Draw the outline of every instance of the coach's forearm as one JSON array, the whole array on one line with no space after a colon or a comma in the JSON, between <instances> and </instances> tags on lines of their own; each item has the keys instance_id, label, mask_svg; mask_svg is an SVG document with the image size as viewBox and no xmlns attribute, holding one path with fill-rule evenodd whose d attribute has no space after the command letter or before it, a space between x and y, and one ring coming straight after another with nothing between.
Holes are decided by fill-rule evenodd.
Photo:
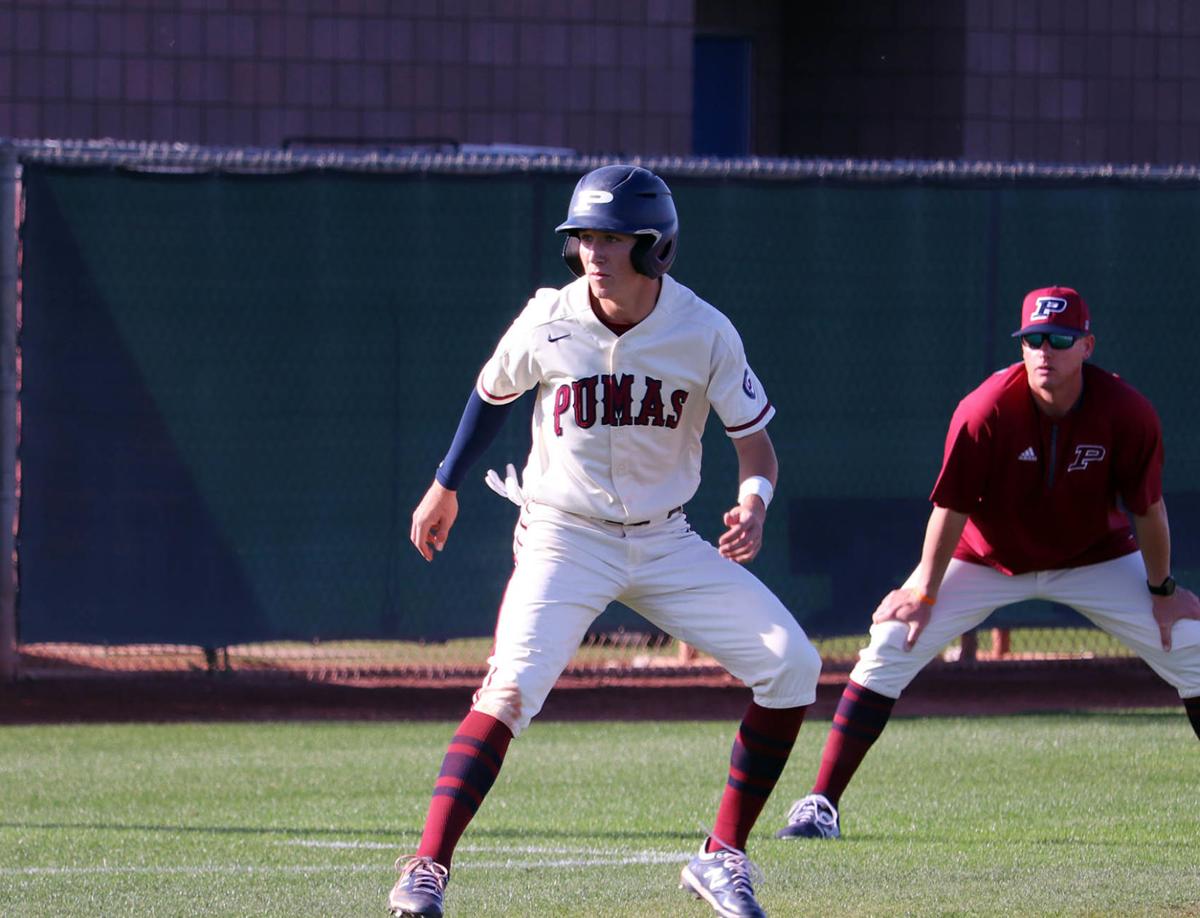
<instances>
[{"instance_id":1,"label":"coach's forearm","mask_svg":"<svg viewBox=\"0 0 1200 918\"><path fill-rule=\"evenodd\" d=\"M1153 584L1161 584L1171 573L1171 547L1168 518L1164 502L1161 499L1149 507L1144 515L1132 514L1138 543L1145 563L1148 581Z\"/></svg>"},{"instance_id":2,"label":"coach's forearm","mask_svg":"<svg viewBox=\"0 0 1200 918\"><path fill-rule=\"evenodd\" d=\"M936 596L947 568L960 539L968 518L966 514L935 505L928 522L922 550L922 556L916 575L916 580L909 585L933 600Z\"/></svg>"}]
</instances>

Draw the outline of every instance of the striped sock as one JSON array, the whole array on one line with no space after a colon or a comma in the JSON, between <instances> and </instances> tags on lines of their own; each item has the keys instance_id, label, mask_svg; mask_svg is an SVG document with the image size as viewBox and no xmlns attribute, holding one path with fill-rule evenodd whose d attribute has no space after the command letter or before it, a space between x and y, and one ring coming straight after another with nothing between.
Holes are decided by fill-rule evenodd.
<instances>
[{"instance_id":1,"label":"striped sock","mask_svg":"<svg viewBox=\"0 0 1200 918\"><path fill-rule=\"evenodd\" d=\"M508 727L489 715L471 711L461 723L446 751L435 786L417 855L430 857L449 869L454 850L462 834L482 803L499 772L512 735Z\"/></svg>"},{"instance_id":2,"label":"striped sock","mask_svg":"<svg viewBox=\"0 0 1200 918\"><path fill-rule=\"evenodd\" d=\"M822 794L836 807L843 792L872 745L882 732L889 719L895 700L874 692L849 680L837 708L822 756L821 765L812 792Z\"/></svg>"},{"instance_id":3,"label":"striped sock","mask_svg":"<svg viewBox=\"0 0 1200 918\"><path fill-rule=\"evenodd\" d=\"M1183 699L1184 706L1188 717L1198 738L1200 738L1200 696Z\"/></svg>"},{"instance_id":4,"label":"striped sock","mask_svg":"<svg viewBox=\"0 0 1200 918\"><path fill-rule=\"evenodd\" d=\"M711 851L725 845L744 850L750 832L785 766L808 708L767 709L751 702L734 741L729 774L707 849Z\"/></svg>"}]
</instances>

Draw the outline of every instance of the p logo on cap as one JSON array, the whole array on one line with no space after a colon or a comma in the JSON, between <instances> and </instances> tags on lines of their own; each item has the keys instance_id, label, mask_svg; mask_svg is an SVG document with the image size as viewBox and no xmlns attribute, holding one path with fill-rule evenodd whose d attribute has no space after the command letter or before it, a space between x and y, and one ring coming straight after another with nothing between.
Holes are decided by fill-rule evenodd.
<instances>
[{"instance_id":1,"label":"p logo on cap","mask_svg":"<svg viewBox=\"0 0 1200 918\"><path fill-rule=\"evenodd\" d=\"M1040 332L1078 336L1090 334L1090 317L1088 307L1077 291L1069 287L1053 286L1030 291L1023 299L1021 310L1021 325L1013 337Z\"/></svg>"},{"instance_id":2,"label":"p logo on cap","mask_svg":"<svg viewBox=\"0 0 1200 918\"><path fill-rule=\"evenodd\" d=\"M1050 319L1053 315L1065 312L1068 307L1068 301L1062 297L1043 296L1036 298L1036 307L1030 317L1031 321Z\"/></svg>"}]
</instances>

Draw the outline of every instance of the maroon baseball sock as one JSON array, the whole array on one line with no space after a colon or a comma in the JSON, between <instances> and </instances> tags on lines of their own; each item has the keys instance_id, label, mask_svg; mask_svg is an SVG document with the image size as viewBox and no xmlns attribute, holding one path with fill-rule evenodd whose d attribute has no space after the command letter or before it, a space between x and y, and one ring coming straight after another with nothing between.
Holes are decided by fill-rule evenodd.
<instances>
[{"instance_id":1,"label":"maroon baseball sock","mask_svg":"<svg viewBox=\"0 0 1200 918\"><path fill-rule=\"evenodd\" d=\"M822 756L821 764L812 793L822 794L835 806L865 756L888 722L895 700L879 694L849 680L838 705Z\"/></svg>"},{"instance_id":2,"label":"maroon baseball sock","mask_svg":"<svg viewBox=\"0 0 1200 918\"><path fill-rule=\"evenodd\" d=\"M1200 738L1200 696L1184 699L1182 699L1189 719L1198 738Z\"/></svg>"},{"instance_id":3,"label":"maroon baseball sock","mask_svg":"<svg viewBox=\"0 0 1200 918\"><path fill-rule=\"evenodd\" d=\"M768 709L751 702L734 740L729 774L712 833L706 847L709 852L725 845L744 850L750 832L785 766L808 707Z\"/></svg>"},{"instance_id":4,"label":"maroon baseball sock","mask_svg":"<svg viewBox=\"0 0 1200 918\"><path fill-rule=\"evenodd\" d=\"M494 717L471 710L461 723L446 751L433 793L417 855L430 857L449 869L454 850L462 834L477 811L499 772L512 736L510 729Z\"/></svg>"}]
</instances>

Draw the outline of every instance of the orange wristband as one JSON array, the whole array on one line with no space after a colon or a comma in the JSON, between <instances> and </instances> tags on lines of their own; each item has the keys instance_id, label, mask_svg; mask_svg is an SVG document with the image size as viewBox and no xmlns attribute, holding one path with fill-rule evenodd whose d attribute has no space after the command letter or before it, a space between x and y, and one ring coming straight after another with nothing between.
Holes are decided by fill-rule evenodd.
<instances>
[{"instance_id":1,"label":"orange wristband","mask_svg":"<svg viewBox=\"0 0 1200 918\"><path fill-rule=\"evenodd\" d=\"M932 606L936 604L936 598L932 598L917 590L910 588L910 591L915 593L917 598L920 603Z\"/></svg>"}]
</instances>

